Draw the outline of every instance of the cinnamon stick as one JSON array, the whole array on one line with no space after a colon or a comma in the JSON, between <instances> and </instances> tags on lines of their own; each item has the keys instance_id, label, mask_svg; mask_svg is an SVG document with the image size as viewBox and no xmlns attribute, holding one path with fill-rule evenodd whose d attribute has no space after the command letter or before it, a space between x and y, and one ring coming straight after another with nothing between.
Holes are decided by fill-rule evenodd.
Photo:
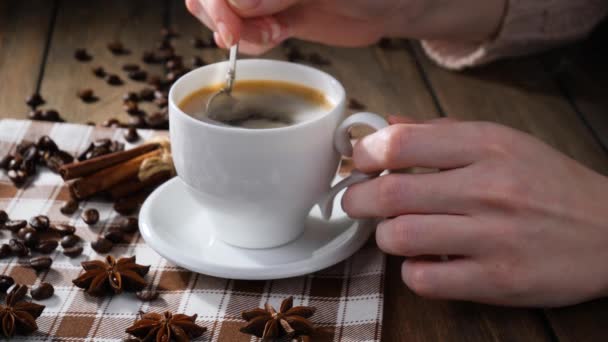
<instances>
[{"instance_id":1,"label":"cinnamon stick","mask_svg":"<svg viewBox=\"0 0 608 342\"><path fill-rule=\"evenodd\" d=\"M153 189L159 185L163 183L171 177L171 173L167 171L159 172L153 175L144 181L141 181L137 178L131 179L120 183L110 188L108 192L113 200L116 200L127 197L134 194L139 191L150 188Z\"/></svg>"},{"instance_id":2,"label":"cinnamon stick","mask_svg":"<svg viewBox=\"0 0 608 342\"><path fill-rule=\"evenodd\" d=\"M81 162L72 163L64 165L59 170L60 174L65 181L81 177L87 176L108 167L124 162L128 160L157 149L160 145L153 143L147 143L128 150L107 154Z\"/></svg>"},{"instance_id":3,"label":"cinnamon stick","mask_svg":"<svg viewBox=\"0 0 608 342\"><path fill-rule=\"evenodd\" d=\"M70 185L70 189L73 196L78 199L84 199L110 188L115 185L137 176L140 166L145 159L158 156L161 154L161 150L155 150L113 166L105 168L97 172L79 179Z\"/></svg>"}]
</instances>

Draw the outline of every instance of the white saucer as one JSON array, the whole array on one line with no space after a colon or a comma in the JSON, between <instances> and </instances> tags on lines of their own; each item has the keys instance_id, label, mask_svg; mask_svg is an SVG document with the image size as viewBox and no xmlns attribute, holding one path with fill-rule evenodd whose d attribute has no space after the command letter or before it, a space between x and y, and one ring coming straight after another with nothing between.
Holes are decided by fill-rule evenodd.
<instances>
[{"instance_id":1,"label":"white saucer","mask_svg":"<svg viewBox=\"0 0 608 342\"><path fill-rule=\"evenodd\" d=\"M189 270L217 277L248 280L260 280L286 278L308 274L331 266L347 258L359 249L368 239L374 228L373 221L352 220L343 212L340 205L341 195L336 196L334 213L330 221L323 220L317 207L313 208L307 220L305 232L297 240L282 246L270 249L245 249L229 245L215 238L209 226L205 224L207 212L195 202L180 179L176 177L158 188L149 196L141 208L139 221L141 234L149 246L168 260Z\"/></svg>"}]
</instances>

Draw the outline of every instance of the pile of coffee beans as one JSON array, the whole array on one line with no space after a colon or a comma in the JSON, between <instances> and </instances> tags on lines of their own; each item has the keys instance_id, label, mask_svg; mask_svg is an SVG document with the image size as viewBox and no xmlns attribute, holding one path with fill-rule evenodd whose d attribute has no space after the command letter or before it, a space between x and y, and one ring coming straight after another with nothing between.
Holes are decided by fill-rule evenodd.
<instances>
[{"instance_id":1,"label":"pile of coffee beans","mask_svg":"<svg viewBox=\"0 0 608 342\"><path fill-rule=\"evenodd\" d=\"M81 153L77 157L78 161L84 161L93 158L101 156L107 154L116 152L123 151L125 147L123 143L109 139L99 139L90 143L88 147Z\"/></svg>"},{"instance_id":2,"label":"pile of coffee beans","mask_svg":"<svg viewBox=\"0 0 608 342\"><path fill-rule=\"evenodd\" d=\"M66 151L60 150L55 142L49 136L42 136L36 143L28 141L23 141L16 146L13 152L6 155L0 159L0 169L5 170L8 177L16 187L23 187L32 176L36 175L39 166L45 166L55 173L59 173L59 168L63 165L73 162L74 157Z\"/></svg>"},{"instance_id":3,"label":"pile of coffee beans","mask_svg":"<svg viewBox=\"0 0 608 342\"><path fill-rule=\"evenodd\" d=\"M111 227L95 241L91 243L92 249L101 254L109 253L115 244L126 242L127 238L138 231L138 219L131 217L122 219L117 225Z\"/></svg>"}]
</instances>

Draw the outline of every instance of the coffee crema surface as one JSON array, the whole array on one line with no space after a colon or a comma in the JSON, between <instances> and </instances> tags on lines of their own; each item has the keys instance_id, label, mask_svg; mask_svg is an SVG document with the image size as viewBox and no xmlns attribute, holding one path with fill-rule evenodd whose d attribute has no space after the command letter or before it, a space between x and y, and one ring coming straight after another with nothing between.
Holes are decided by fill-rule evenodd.
<instances>
[{"instance_id":1,"label":"coffee crema surface","mask_svg":"<svg viewBox=\"0 0 608 342\"><path fill-rule=\"evenodd\" d=\"M212 113L214 119L231 126L252 129L261 129L287 127L315 119L331 110L334 106L321 91L302 85L290 82L267 80L242 80L235 83L232 94L237 101L235 106L224 112ZM202 88L186 96L178 105L181 110L196 119L203 119L206 115L206 108L209 98L215 93L220 90L223 84L219 84Z\"/></svg>"}]
</instances>

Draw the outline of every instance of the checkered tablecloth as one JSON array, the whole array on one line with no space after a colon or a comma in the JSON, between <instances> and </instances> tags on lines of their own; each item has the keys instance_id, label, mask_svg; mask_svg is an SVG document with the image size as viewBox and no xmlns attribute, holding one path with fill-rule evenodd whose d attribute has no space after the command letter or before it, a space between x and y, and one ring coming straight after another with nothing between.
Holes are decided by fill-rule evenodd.
<instances>
[{"instance_id":1,"label":"checkered tablecloth","mask_svg":"<svg viewBox=\"0 0 608 342\"><path fill-rule=\"evenodd\" d=\"M63 255L60 246L51 256L54 262L50 271L37 273L26 265L27 258L0 259L1 273L11 275L18 282L31 286L43 281L49 282L55 286L55 296L39 302L47 306L38 321L39 331L32 335L15 339L38 341L121 341L128 337L124 330L134 322L139 311L170 311L198 315L197 323L209 329L199 340L204 341L247 341L256 339L237 331L244 323L239 316L243 310L259 307L268 301L278 308L281 300L294 295L294 304L313 306L318 310L311 320L317 325L333 332L322 340L345 341L379 341L381 336L385 258L372 241L349 259L328 269L303 277L270 281L243 281L217 278L190 272L170 263L148 247L137 233L129 243L116 245L110 253L116 257L136 255L138 264L152 265L146 278L151 289L160 292L160 298L152 302L142 302L132 293L96 298L89 296L70 282L81 273L80 261L104 258L90 248L90 243L121 217L111 209L111 204L100 200L82 203L84 208L94 207L100 211L101 222L90 228L81 221L79 211L70 217L63 216L58 210L70 196L60 177L45 170L26 189L15 189L4 173L0 171L0 208L5 209L13 219L26 219L39 214L48 215L54 223L68 223L76 226L78 235L83 239L84 253L80 257L71 259ZM122 140L123 130L71 124L57 124L15 120L0 120L0 157L12 150L17 142L24 140L36 141L41 135L49 135L62 149L75 154L85 148L91 140L106 138ZM5 230L0 232L0 239L3 244L11 238L11 233ZM140 130L143 138L166 133Z\"/></svg>"}]
</instances>

